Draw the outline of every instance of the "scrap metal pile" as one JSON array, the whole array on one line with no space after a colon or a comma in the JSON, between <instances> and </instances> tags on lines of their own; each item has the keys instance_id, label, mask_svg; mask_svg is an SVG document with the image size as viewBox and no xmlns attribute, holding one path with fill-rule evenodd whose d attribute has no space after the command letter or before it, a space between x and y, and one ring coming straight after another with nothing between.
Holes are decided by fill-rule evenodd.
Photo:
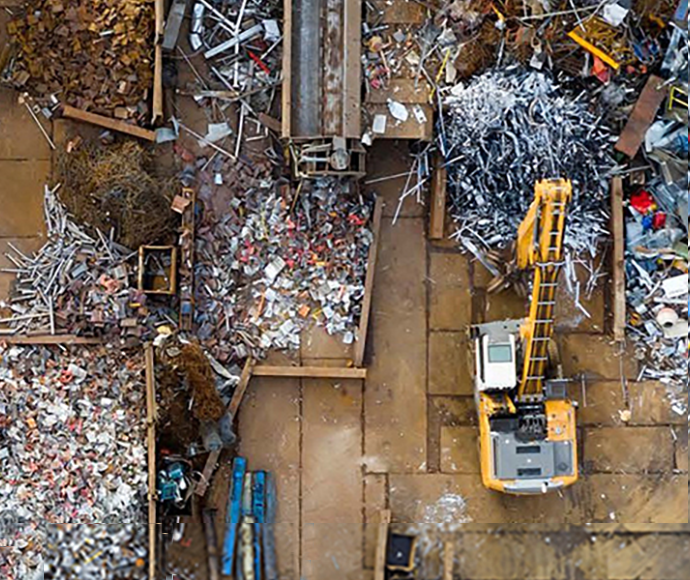
<instances>
[{"instance_id":1,"label":"scrap metal pile","mask_svg":"<svg viewBox=\"0 0 690 580\"><path fill-rule=\"evenodd\" d=\"M254 123L255 137L260 139L259 130L265 131L259 116L271 112L281 80L282 36L279 20L283 5L279 1L261 2L250 0L238 2L222 3L199 0L192 7L189 43L194 53L187 56L179 45L177 49L194 74L196 80L177 92L193 98L207 113L209 123L206 135L197 134L180 123L180 127L227 157L235 159L240 156L242 146L250 132L248 128L250 120ZM229 149L222 149L226 140L233 136L234 146ZM230 117L236 117L237 121L233 129ZM192 57L203 55L203 62Z\"/></svg>"},{"instance_id":2,"label":"scrap metal pile","mask_svg":"<svg viewBox=\"0 0 690 580\"><path fill-rule=\"evenodd\" d=\"M590 109L584 95L570 97L546 74L517 67L492 70L452 89L446 99L441 132L448 171L448 189L450 213L458 228L451 237L458 240L467 250L480 255L491 249L506 247L515 240L518 226L533 199L535 182L543 178L564 177L573 181L574 196L565 243L574 255L589 254L595 256L597 243L608 233L608 175L614 164L609 152L610 132Z\"/></svg>"},{"instance_id":3,"label":"scrap metal pile","mask_svg":"<svg viewBox=\"0 0 690 580\"><path fill-rule=\"evenodd\" d=\"M143 522L147 485L144 409L145 397L141 374L144 359L140 354L102 349L71 349L64 352L43 347L0 348L0 504L5 515L12 514L12 533L5 538L9 547L0 551L0 569L6 578L23 580L30 577L28 572L39 564L42 541L48 524L67 523Z\"/></svg>"},{"instance_id":4,"label":"scrap metal pile","mask_svg":"<svg viewBox=\"0 0 690 580\"><path fill-rule=\"evenodd\" d=\"M344 343L353 343L360 312L369 247L373 238L369 224L373 205L349 191L348 181L325 179L317 182L304 182L301 190L279 189L269 182L264 187L239 193L230 203L225 215L214 223L208 223L200 228L197 246L198 268L197 324L199 337L219 360L259 355L271 348L285 349L299 347L301 329L313 322L323 325L330 334L343 334Z\"/></svg>"},{"instance_id":5,"label":"scrap metal pile","mask_svg":"<svg viewBox=\"0 0 690 580\"><path fill-rule=\"evenodd\" d=\"M143 321L149 314L145 309L146 297L134 287L130 287L130 267L127 261L133 253L97 230L95 236L88 235L82 226L77 225L55 197L55 191L46 187L44 207L48 241L34 256L26 255L13 245L9 246L11 251L6 254L14 266L3 270L15 273L17 277L9 303L0 305L9 314L0 319L0 334L73 334L126 336L140 331L139 320Z\"/></svg>"},{"instance_id":6,"label":"scrap metal pile","mask_svg":"<svg viewBox=\"0 0 690 580\"><path fill-rule=\"evenodd\" d=\"M7 26L12 41L11 56L2 75L4 81L14 87L41 98L50 104L63 103L96 113L140 123L146 122L149 115L148 99L153 86L153 54L154 4L148 0L32 0L27 3L26 9Z\"/></svg>"},{"instance_id":7,"label":"scrap metal pile","mask_svg":"<svg viewBox=\"0 0 690 580\"><path fill-rule=\"evenodd\" d=\"M675 400L674 409L680 414L687 414L688 347L688 184L688 118L687 114L688 70L687 30L682 42L686 49L666 59L669 65L667 72L673 82L654 120L646 130L639 162L633 162L634 170L626 184L626 269L629 337L634 341L641 364L640 379L660 380L670 386Z\"/></svg>"},{"instance_id":8,"label":"scrap metal pile","mask_svg":"<svg viewBox=\"0 0 690 580\"><path fill-rule=\"evenodd\" d=\"M44 576L53 580L62 580L107 578L109 580L145 580L148 576L147 560L148 554L148 526L137 523L113 523L109 524L60 524L47 526L47 533L44 555Z\"/></svg>"}]
</instances>

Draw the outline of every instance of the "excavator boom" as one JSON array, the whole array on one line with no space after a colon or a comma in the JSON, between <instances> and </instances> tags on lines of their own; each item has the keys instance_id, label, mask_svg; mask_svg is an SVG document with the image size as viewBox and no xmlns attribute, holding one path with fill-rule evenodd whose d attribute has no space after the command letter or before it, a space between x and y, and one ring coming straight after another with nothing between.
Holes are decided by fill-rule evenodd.
<instances>
[{"instance_id":1,"label":"excavator boom","mask_svg":"<svg viewBox=\"0 0 690 580\"><path fill-rule=\"evenodd\" d=\"M517 247L518 267L522 269L529 267L534 267L534 284L529 315L521 330L524 346L522 379L518 391L518 400L522 402L534 402L542 398L548 359L548 345L553 333L555 302L558 279L563 263L563 245L567 205L572 197L572 187L570 181L560 179L539 181L535 188L535 198L525 219L518 230L518 243Z\"/></svg>"}]
</instances>

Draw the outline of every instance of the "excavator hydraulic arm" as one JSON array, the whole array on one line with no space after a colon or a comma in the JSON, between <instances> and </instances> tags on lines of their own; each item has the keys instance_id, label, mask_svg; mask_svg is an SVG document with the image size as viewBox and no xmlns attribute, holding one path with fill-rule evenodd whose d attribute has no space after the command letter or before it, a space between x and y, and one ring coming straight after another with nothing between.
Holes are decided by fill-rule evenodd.
<instances>
[{"instance_id":1,"label":"excavator hydraulic arm","mask_svg":"<svg viewBox=\"0 0 690 580\"><path fill-rule=\"evenodd\" d=\"M542 401L548 358L548 347L553 333L554 317L558 279L563 263L563 247L567 208L572 196L572 186L569 180L542 180L535 185L535 198L518 231L517 254L518 267L522 269L529 267L534 267L534 284L529 314L521 329L524 347L522 378L518 389L517 400L524 403Z\"/></svg>"}]
</instances>

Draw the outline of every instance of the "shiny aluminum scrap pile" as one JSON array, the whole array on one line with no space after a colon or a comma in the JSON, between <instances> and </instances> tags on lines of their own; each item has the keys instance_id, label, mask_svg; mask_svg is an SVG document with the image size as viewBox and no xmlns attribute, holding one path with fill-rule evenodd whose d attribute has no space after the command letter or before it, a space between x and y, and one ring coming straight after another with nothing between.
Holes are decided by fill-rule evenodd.
<instances>
[{"instance_id":1,"label":"shiny aluminum scrap pile","mask_svg":"<svg viewBox=\"0 0 690 580\"><path fill-rule=\"evenodd\" d=\"M595 255L598 241L607 235L608 213L608 174L615 164L608 154L610 133L590 110L584 95L573 97L565 95L550 75L515 67L492 70L451 89L445 99L445 112L441 126L441 143L448 167L448 185L450 212L458 228L452 236L469 251L479 255L486 250L506 247L516 239L517 228L533 199L535 182L545 178L567 178L573 182L574 197L569 210L569 225L565 242L574 255Z\"/></svg>"},{"instance_id":2,"label":"shiny aluminum scrap pile","mask_svg":"<svg viewBox=\"0 0 690 580\"><path fill-rule=\"evenodd\" d=\"M148 569L146 563L148 552L148 527L144 524L59 524L48 526L43 557L46 578L54 580L143 580L148 577Z\"/></svg>"},{"instance_id":3,"label":"shiny aluminum scrap pile","mask_svg":"<svg viewBox=\"0 0 690 580\"><path fill-rule=\"evenodd\" d=\"M198 336L218 360L258 356L270 348L284 349L297 348L300 343L300 331L312 322L323 325L330 334L342 334L344 343L353 343L360 313L369 248L373 238L369 225L373 205L348 192L347 182L326 179L318 182L305 182L303 191L294 193L285 188L279 194L273 185L247 192L233 200L225 216L216 223L199 228L197 252L199 262L197 273L199 292L197 299Z\"/></svg>"},{"instance_id":4,"label":"shiny aluminum scrap pile","mask_svg":"<svg viewBox=\"0 0 690 580\"><path fill-rule=\"evenodd\" d=\"M83 331L92 334L104 334L114 329L120 334L120 321L134 314L129 307L131 295L137 291L129 288L129 270L126 261L131 252L97 231L98 237L89 236L82 227L76 224L55 196L55 190L45 188L44 209L48 241L34 256L28 256L10 244L11 251L6 254L13 266L2 271L16 274L17 278L9 304L0 303L10 314L0 319L0 335L33 333L56 334L67 332L79 334ZM134 302L142 302L144 297L140 296Z\"/></svg>"},{"instance_id":5,"label":"shiny aluminum scrap pile","mask_svg":"<svg viewBox=\"0 0 690 580\"><path fill-rule=\"evenodd\" d=\"M28 578L26 569L36 564L35 550L42 531L36 528L47 523L90 522L143 522L147 488L147 473L145 439L145 397L141 377L143 362L141 355L102 349L75 349L64 352L42 347L13 347L0 349L0 507L14 518L14 533L8 537L9 549L0 549L0 568L7 578Z\"/></svg>"}]
</instances>

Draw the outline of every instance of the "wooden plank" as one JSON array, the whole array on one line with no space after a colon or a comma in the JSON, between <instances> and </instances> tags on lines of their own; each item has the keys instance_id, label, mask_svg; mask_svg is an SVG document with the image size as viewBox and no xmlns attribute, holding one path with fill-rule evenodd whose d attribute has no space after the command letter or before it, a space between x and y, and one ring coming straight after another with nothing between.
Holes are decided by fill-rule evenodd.
<instances>
[{"instance_id":1,"label":"wooden plank","mask_svg":"<svg viewBox=\"0 0 690 580\"><path fill-rule=\"evenodd\" d=\"M216 468L221 454L221 450L217 450L215 451L211 451L208 456L200 479L197 483L194 489L194 493L199 497L203 497L206 493L211 481L211 479Z\"/></svg>"},{"instance_id":2,"label":"wooden plank","mask_svg":"<svg viewBox=\"0 0 690 580\"><path fill-rule=\"evenodd\" d=\"M24 345L96 345L104 343L101 338L93 337L84 337L71 334L63 335L11 335L0 337L0 342L4 342L9 344Z\"/></svg>"},{"instance_id":3,"label":"wooden plank","mask_svg":"<svg viewBox=\"0 0 690 580\"><path fill-rule=\"evenodd\" d=\"M275 132L276 134L280 135L282 130L282 122L279 120L264 113L259 113L258 121L270 130Z\"/></svg>"},{"instance_id":4,"label":"wooden plank","mask_svg":"<svg viewBox=\"0 0 690 580\"><path fill-rule=\"evenodd\" d=\"M147 417L148 477L148 515L149 537L149 580L156 580L156 527L157 523L156 504L156 419L157 412L155 395L156 389L155 383L154 352L152 343L146 343L145 348L145 370Z\"/></svg>"},{"instance_id":5,"label":"wooden plank","mask_svg":"<svg viewBox=\"0 0 690 580\"><path fill-rule=\"evenodd\" d=\"M366 369L356 368L334 367L289 366L281 366L259 365L254 367L253 375L260 377L279 377L302 378L323 378L364 380L367 373Z\"/></svg>"},{"instance_id":6,"label":"wooden plank","mask_svg":"<svg viewBox=\"0 0 690 580\"><path fill-rule=\"evenodd\" d=\"M378 253L383 206L383 199L380 195L376 200L372 221L373 241L369 249L367 269L365 280L365 289L362 304L362 310L355 348L354 362L356 367L361 367L363 363L364 359L370 316L376 265Z\"/></svg>"},{"instance_id":7,"label":"wooden plank","mask_svg":"<svg viewBox=\"0 0 690 580\"><path fill-rule=\"evenodd\" d=\"M68 105L62 105L62 115L67 118L92 124L108 129L126 134L152 142L156 142L156 135L155 131L148 130L125 122L100 115L84 111Z\"/></svg>"},{"instance_id":8,"label":"wooden plank","mask_svg":"<svg viewBox=\"0 0 690 580\"><path fill-rule=\"evenodd\" d=\"M165 0L155 0L155 25L154 70L153 92L152 103L152 125L155 125L163 116L163 52L162 43L164 35L164 22Z\"/></svg>"},{"instance_id":9,"label":"wooden plank","mask_svg":"<svg viewBox=\"0 0 690 580\"><path fill-rule=\"evenodd\" d=\"M255 367L256 362L254 358L249 357L245 362L239 382L235 389L227 410L232 420L236 417L238 411Z\"/></svg>"},{"instance_id":10,"label":"wooden plank","mask_svg":"<svg viewBox=\"0 0 690 580\"><path fill-rule=\"evenodd\" d=\"M626 291L625 268L625 245L623 199L623 184L621 176L612 179L611 193L612 213L612 229L614 241L613 250L613 282L614 286L613 309L613 327L614 339L621 342L625 339L626 317Z\"/></svg>"},{"instance_id":11,"label":"wooden plank","mask_svg":"<svg viewBox=\"0 0 690 580\"><path fill-rule=\"evenodd\" d=\"M667 95L668 87L663 86L664 80L652 74L648 80L618 141L615 146L616 150L623 153L632 158L636 155L644 140L646 132L655 119L658 109Z\"/></svg>"},{"instance_id":12,"label":"wooden plank","mask_svg":"<svg viewBox=\"0 0 690 580\"><path fill-rule=\"evenodd\" d=\"M430 239L439 240L444 238L446 199L447 172L442 159L436 157L435 165L432 177L431 190L432 199L431 200L429 235Z\"/></svg>"},{"instance_id":13,"label":"wooden plank","mask_svg":"<svg viewBox=\"0 0 690 580\"><path fill-rule=\"evenodd\" d=\"M444 577L443 575L444 580L453 580L454 563L455 553L455 545L453 541L445 541L444 544Z\"/></svg>"},{"instance_id":14,"label":"wooden plank","mask_svg":"<svg viewBox=\"0 0 690 580\"><path fill-rule=\"evenodd\" d=\"M378 531L374 577L374 580L385 580L386 554L387 552L389 527L391 522L391 510L382 510L380 513L380 521Z\"/></svg>"},{"instance_id":15,"label":"wooden plank","mask_svg":"<svg viewBox=\"0 0 690 580\"><path fill-rule=\"evenodd\" d=\"M209 573L208 580L220 580L220 555L218 545L215 523L215 510L204 509L202 512L202 519L205 535L208 566Z\"/></svg>"},{"instance_id":16,"label":"wooden plank","mask_svg":"<svg viewBox=\"0 0 690 580\"><path fill-rule=\"evenodd\" d=\"M362 134L361 123L362 119L361 110L361 86L362 82L361 75L362 67L361 63L362 43L361 37L362 23L362 0L344 0L344 27L343 58L344 78L343 105L343 136L347 138L360 139Z\"/></svg>"},{"instance_id":17,"label":"wooden plank","mask_svg":"<svg viewBox=\"0 0 690 580\"><path fill-rule=\"evenodd\" d=\"M282 125L282 136L285 140L291 138L291 106L292 76L291 72L292 68L292 0L283 0L284 10L283 53L283 57L282 107L281 113Z\"/></svg>"}]
</instances>

